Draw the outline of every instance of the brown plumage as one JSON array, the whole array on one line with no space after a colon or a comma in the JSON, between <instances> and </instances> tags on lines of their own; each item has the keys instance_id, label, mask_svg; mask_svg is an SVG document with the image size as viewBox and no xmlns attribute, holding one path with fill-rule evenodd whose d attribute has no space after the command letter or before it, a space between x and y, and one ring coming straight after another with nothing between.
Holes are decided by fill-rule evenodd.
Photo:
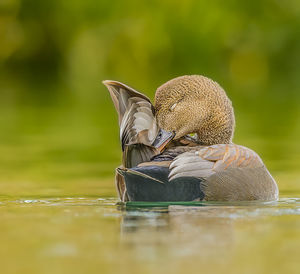
<instances>
[{"instance_id":1,"label":"brown plumage","mask_svg":"<svg viewBox=\"0 0 300 274\"><path fill-rule=\"evenodd\" d=\"M119 196L122 201L132 200L147 201L178 201L201 200L229 201L236 200L273 200L278 198L278 189L276 183L257 154L248 148L232 143L235 121L232 105L224 90L215 82L204 76L193 75L179 77L169 81L157 89L155 96L155 106L153 107L149 99L144 95L121 83L114 81L103 81L109 90L119 115L120 135L123 153L123 166L117 168L116 183ZM195 132L196 136L189 136Z\"/></svg>"},{"instance_id":2,"label":"brown plumage","mask_svg":"<svg viewBox=\"0 0 300 274\"><path fill-rule=\"evenodd\" d=\"M223 144L230 143L232 140L235 124L234 114L231 102L224 91L219 84L206 77L198 75L184 76L178 77L169 81L158 88L155 95L155 106L158 125L162 128L168 131L176 131L175 140L190 133L197 133L198 140L202 145Z\"/></svg>"}]
</instances>

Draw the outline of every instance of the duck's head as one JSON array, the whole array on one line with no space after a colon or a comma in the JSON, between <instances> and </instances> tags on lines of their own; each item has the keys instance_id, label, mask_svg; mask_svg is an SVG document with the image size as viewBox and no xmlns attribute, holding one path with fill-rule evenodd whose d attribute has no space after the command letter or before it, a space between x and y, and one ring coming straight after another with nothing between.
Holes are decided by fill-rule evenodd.
<instances>
[{"instance_id":1,"label":"duck's head","mask_svg":"<svg viewBox=\"0 0 300 274\"><path fill-rule=\"evenodd\" d=\"M158 135L154 145L162 150L172 139L177 139L190 134L196 134L197 141L203 145L224 144L231 143L233 136L235 124L234 112L231 101L227 96L225 92L219 84L206 77L198 75L182 76L169 81L158 88L155 95L155 103L156 117L159 127L162 129Z\"/></svg>"}]
</instances>

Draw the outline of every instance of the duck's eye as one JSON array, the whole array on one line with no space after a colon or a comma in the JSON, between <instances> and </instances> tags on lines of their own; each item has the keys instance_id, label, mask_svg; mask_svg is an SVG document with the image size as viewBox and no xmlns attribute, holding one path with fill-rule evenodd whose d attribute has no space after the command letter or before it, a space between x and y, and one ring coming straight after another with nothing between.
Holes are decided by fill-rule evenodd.
<instances>
[{"instance_id":1,"label":"duck's eye","mask_svg":"<svg viewBox=\"0 0 300 274\"><path fill-rule=\"evenodd\" d=\"M188 134L186 135L192 138L197 138L197 133L189 133L191 134Z\"/></svg>"},{"instance_id":2,"label":"duck's eye","mask_svg":"<svg viewBox=\"0 0 300 274\"><path fill-rule=\"evenodd\" d=\"M172 105L169 110L172 111L173 111L177 104L178 103L176 103Z\"/></svg>"}]
</instances>

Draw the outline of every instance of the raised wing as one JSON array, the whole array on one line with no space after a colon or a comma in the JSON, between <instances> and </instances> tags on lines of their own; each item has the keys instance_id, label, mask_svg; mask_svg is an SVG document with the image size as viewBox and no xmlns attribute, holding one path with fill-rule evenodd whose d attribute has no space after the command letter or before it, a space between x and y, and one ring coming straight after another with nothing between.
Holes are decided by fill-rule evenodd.
<instances>
[{"instance_id":1,"label":"raised wing","mask_svg":"<svg viewBox=\"0 0 300 274\"><path fill-rule=\"evenodd\" d=\"M123 163L125 167L132 167L144 161L148 161L157 153L156 149L151 146L157 134L158 130L157 124L154 113L154 108L148 97L133 89L126 85L116 81L107 80L102 82L108 89L115 107L118 113L120 130L120 137L123 153Z\"/></svg>"},{"instance_id":2,"label":"raised wing","mask_svg":"<svg viewBox=\"0 0 300 274\"><path fill-rule=\"evenodd\" d=\"M190 152L186 152L176 157L170 166L169 180L171 181L177 178L190 177L194 177L204 179L202 186L205 196L205 200L273 200L278 198L278 189L275 181L266 168L260 157L253 151L245 147L233 144L219 144L215 145L196 149Z\"/></svg>"},{"instance_id":3,"label":"raised wing","mask_svg":"<svg viewBox=\"0 0 300 274\"><path fill-rule=\"evenodd\" d=\"M152 111L152 104L138 97L130 97L127 101L127 105L120 126L120 137L122 145L122 150L127 145L137 144L137 143L146 145L151 146L157 134L157 127L156 120Z\"/></svg>"}]
</instances>

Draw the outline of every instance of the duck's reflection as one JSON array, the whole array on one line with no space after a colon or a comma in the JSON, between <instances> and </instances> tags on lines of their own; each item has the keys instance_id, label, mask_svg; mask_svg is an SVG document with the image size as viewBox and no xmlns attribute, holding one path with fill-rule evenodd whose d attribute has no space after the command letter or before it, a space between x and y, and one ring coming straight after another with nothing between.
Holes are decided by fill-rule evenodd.
<instances>
[{"instance_id":1,"label":"duck's reflection","mask_svg":"<svg viewBox=\"0 0 300 274\"><path fill-rule=\"evenodd\" d=\"M167 209L161 210L135 210L125 211L121 223L121 243L131 248L131 251L138 253L139 256L151 253L154 256L166 256L170 255L174 256L198 255L209 256L213 253L215 255L228 252L233 245L235 232L234 218L226 218L222 217L223 211L221 207L199 207L195 208L191 207L171 206ZM234 214L234 208L231 213L227 207L225 214Z\"/></svg>"}]
</instances>

